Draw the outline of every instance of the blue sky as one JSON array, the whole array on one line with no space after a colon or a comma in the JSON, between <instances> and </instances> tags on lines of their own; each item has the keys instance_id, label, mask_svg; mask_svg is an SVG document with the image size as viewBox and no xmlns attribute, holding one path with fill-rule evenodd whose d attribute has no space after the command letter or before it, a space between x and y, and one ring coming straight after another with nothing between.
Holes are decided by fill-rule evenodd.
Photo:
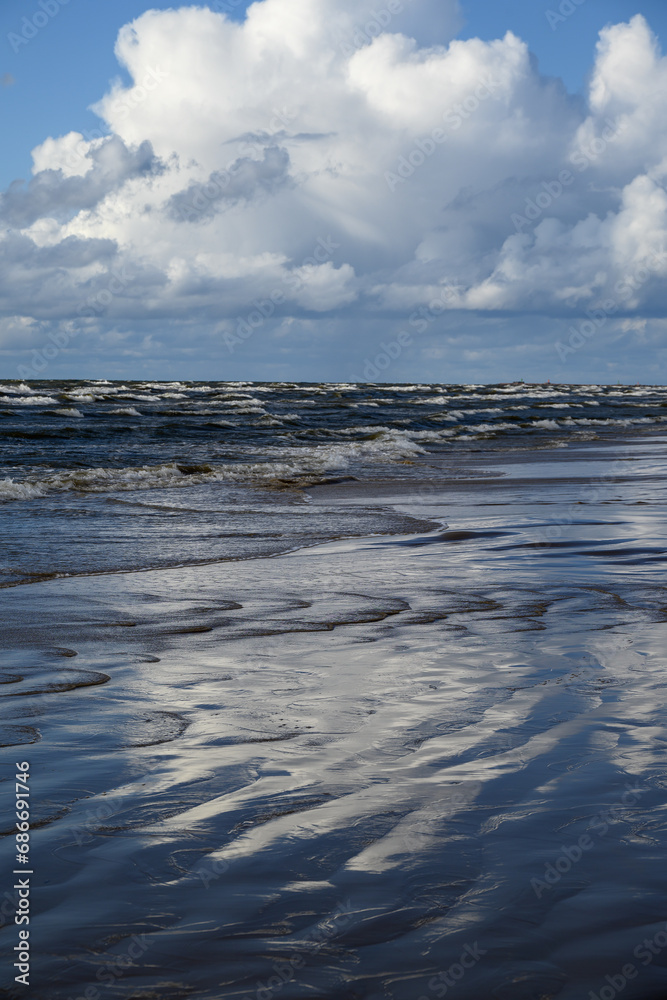
<instances>
[{"instance_id":1,"label":"blue sky","mask_svg":"<svg viewBox=\"0 0 667 1000\"><path fill-rule=\"evenodd\" d=\"M226 26L220 14L139 0L3 0L0 15L0 259L7 261L0 289L0 359L5 379L30 360L47 375L209 377L212 364L220 377L346 379L378 370L372 360L402 345L383 379L497 380L516 377L664 381L665 343L662 251L667 249L666 136L665 132L667 7L663 0L559 0L551 3L532 0L402 0L377 32L365 30L389 0L265 0L244 26L246 3L228 7L238 27ZM239 332L259 301L265 311L247 339ZM119 60L113 50L119 30L139 17L136 35L123 34ZM397 40L399 33L416 39L412 52ZM444 119L449 135L433 140ZM510 29L518 43L499 42ZM440 43L440 55L423 54Z\"/></svg>"},{"instance_id":2,"label":"blue sky","mask_svg":"<svg viewBox=\"0 0 667 1000\"><path fill-rule=\"evenodd\" d=\"M31 165L30 150L48 135L56 136L74 130L91 132L100 126L99 118L88 108L102 96L113 77L128 78L114 56L114 43L120 27L150 9L169 9L174 3L147 3L142 0L114 0L113 4L96 0L71 0L28 45L21 45L16 53L6 37L21 30L22 18L39 10L38 0L4 0L0 6L0 77L9 73L16 83L0 90L0 126L4 136L0 166L0 187L4 187L18 177L28 177ZM463 26L457 37L491 39L503 36L508 29L524 38L538 59L542 73L561 77L571 94L581 90L589 73L599 30L610 22L627 20L637 13L644 13L654 30L663 40L667 40L667 4L662 0L646 0L640 4L623 0L586 0L573 15L551 27L546 13L551 10L558 14L559 4L532 0L462 0ZM229 4L229 16L242 19L249 4L242 0L237 4Z\"/></svg>"}]
</instances>

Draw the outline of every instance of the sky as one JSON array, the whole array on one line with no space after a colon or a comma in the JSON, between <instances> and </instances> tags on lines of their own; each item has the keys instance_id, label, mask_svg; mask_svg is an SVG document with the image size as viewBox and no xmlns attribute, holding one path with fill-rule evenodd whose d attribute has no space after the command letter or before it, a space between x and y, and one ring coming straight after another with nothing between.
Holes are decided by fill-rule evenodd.
<instances>
[{"instance_id":1,"label":"sky","mask_svg":"<svg viewBox=\"0 0 667 1000\"><path fill-rule=\"evenodd\" d=\"M0 378L242 379L312 381L463 382L535 381L664 383L667 358L667 58L667 7L662 0L506 0L259 0L218 0L197 6L147 4L141 0L2 0L0 21Z\"/></svg>"}]
</instances>

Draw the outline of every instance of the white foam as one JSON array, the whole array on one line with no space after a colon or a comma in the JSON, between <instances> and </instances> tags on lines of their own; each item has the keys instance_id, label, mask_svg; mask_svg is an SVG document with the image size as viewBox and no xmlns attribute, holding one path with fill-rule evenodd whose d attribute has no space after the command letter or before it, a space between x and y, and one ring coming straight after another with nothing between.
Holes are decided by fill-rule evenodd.
<instances>
[{"instance_id":1,"label":"white foam","mask_svg":"<svg viewBox=\"0 0 667 1000\"><path fill-rule=\"evenodd\" d=\"M425 450L405 431L389 430L375 434L367 440L312 447L293 447L264 449L262 454L275 457L275 461L262 461L220 465L200 465L201 471L184 471L177 463L117 469L97 468L59 473L21 483L5 480L4 486L0 482L0 495L5 499L29 499L50 492L76 491L98 493L162 488L183 487L215 482L268 482L278 479L295 479L344 469L354 462L388 462L423 454Z\"/></svg>"},{"instance_id":2,"label":"white foam","mask_svg":"<svg viewBox=\"0 0 667 1000\"><path fill-rule=\"evenodd\" d=\"M44 495L44 490L37 484L18 483L10 478L6 478L0 481L0 500L13 500L32 499Z\"/></svg>"},{"instance_id":3,"label":"white foam","mask_svg":"<svg viewBox=\"0 0 667 1000\"><path fill-rule=\"evenodd\" d=\"M78 410L75 408L67 408L61 407L51 412L59 415L68 417L83 418L84 415Z\"/></svg>"},{"instance_id":4,"label":"white foam","mask_svg":"<svg viewBox=\"0 0 667 1000\"><path fill-rule=\"evenodd\" d=\"M188 385L178 381L174 382L168 382L164 383L154 382L146 382L138 383L138 387L145 389L151 392L158 392L162 390L175 390L183 388L190 389Z\"/></svg>"},{"instance_id":5,"label":"white foam","mask_svg":"<svg viewBox=\"0 0 667 1000\"><path fill-rule=\"evenodd\" d=\"M16 394L33 395L36 393L25 383L20 383L16 385L8 385L0 384L0 391L4 393L12 395Z\"/></svg>"},{"instance_id":6,"label":"white foam","mask_svg":"<svg viewBox=\"0 0 667 1000\"><path fill-rule=\"evenodd\" d=\"M612 418L601 419L589 418L568 418L564 419L563 423L568 425L587 426L631 426L639 424L651 424L664 422L665 417L643 417L618 419Z\"/></svg>"},{"instance_id":7,"label":"white foam","mask_svg":"<svg viewBox=\"0 0 667 1000\"><path fill-rule=\"evenodd\" d=\"M283 421L275 418L267 414L263 414L258 420L252 422L252 426L259 427L280 427L284 426Z\"/></svg>"},{"instance_id":8,"label":"white foam","mask_svg":"<svg viewBox=\"0 0 667 1000\"><path fill-rule=\"evenodd\" d=\"M432 391L433 387L429 384L414 384L412 385L382 385L383 392L384 391L409 392L423 390ZM358 383L363 385L365 383Z\"/></svg>"},{"instance_id":9,"label":"white foam","mask_svg":"<svg viewBox=\"0 0 667 1000\"><path fill-rule=\"evenodd\" d=\"M16 397L4 400L5 404L16 405L33 405L37 406L42 405L57 405L59 401L49 396L32 395L34 396L20 397Z\"/></svg>"},{"instance_id":10,"label":"white foam","mask_svg":"<svg viewBox=\"0 0 667 1000\"><path fill-rule=\"evenodd\" d=\"M501 430L518 429L520 425L509 422L501 422L497 424L484 424L474 425L467 428L472 434L487 433L494 433Z\"/></svg>"},{"instance_id":11,"label":"white foam","mask_svg":"<svg viewBox=\"0 0 667 1000\"><path fill-rule=\"evenodd\" d=\"M483 413L491 413L501 415L505 412L505 408L509 412L515 412L516 410L527 409L530 407L510 406L506 408L498 405L494 407L487 407L461 410L457 411L448 411L453 414L460 414L461 418L471 415L475 415ZM434 415L429 419L441 420L450 418L446 415Z\"/></svg>"},{"instance_id":12,"label":"white foam","mask_svg":"<svg viewBox=\"0 0 667 1000\"><path fill-rule=\"evenodd\" d=\"M267 415L267 411L262 406L254 405L235 405L231 407L233 415L252 415L254 414Z\"/></svg>"},{"instance_id":13,"label":"white foam","mask_svg":"<svg viewBox=\"0 0 667 1000\"><path fill-rule=\"evenodd\" d=\"M419 441L436 443L442 441L447 438L455 436L459 433L459 428L451 428L438 431L425 431L415 432L415 436Z\"/></svg>"}]
</instances>

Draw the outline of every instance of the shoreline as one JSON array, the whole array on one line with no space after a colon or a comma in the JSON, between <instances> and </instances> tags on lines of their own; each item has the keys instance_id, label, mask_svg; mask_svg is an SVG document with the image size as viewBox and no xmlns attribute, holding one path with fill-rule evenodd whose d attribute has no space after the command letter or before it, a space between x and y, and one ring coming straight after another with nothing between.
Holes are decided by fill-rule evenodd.
<instances>
[{"instance_id":1,"label":"shoreline","mask_svg":"<svg viewBox=\"0 0 667 1000\"><path fill-rule=\"evenodd\" d=\"M549 482L589 489L591 485L642 481L634 467L635 461L648 461L646 451L652 447L659 450L666 434L655 429L622 437L615 434L604 440L576 442L566 449L483 449L473 452L433 452L394 467L394 474L384 478L378 475L328 477L318 482L282 484L277 490L270 485L213 483L176 490L154 489L104 494L88 493L62 494L63 504L72 506L72 511L86 514L92 503L105 518L117 513L103 506L121 499L121 510L174 511L188 515L187 492L194 516L198 503L203 514L220 510L218 517L235 519L235 506L228 513L224 505L231 493L245 499L246 507L259 504L270 516L271 505L303 515L308 507L310 537L286 538L278 544L259 539L252 552L234 551L186 557L145 565L105 565L67 570L62 567L40 569L38 555L34 569L22 579L11 580L11 574L0 580L0 592L53 580L147 572L275 557L335 540L428 531L417 505L409 513L400 507L401 498L475 494L481 490L512 489L514 483L537 489ZM10 516L15 503L43 506L58 528L59 493L40 500L13 501L3 505ZM330 525L333 511L344 511L349 524L332 531ZM562 475L564 468L583 469L595 466L578 475ZM113 529L113 521L101 521L101 529L108 534ZM543 472L529 480L523 472L526 468ZM622 472L608 470L609 463L623 463ZM312 526L313 510L319 515L319 529ZM202 548L195 534L191 542L195 549ZM409 475L400 476L401 468L412 470ZM362 514L372 530L361 525ZM648 472L644 481L650 482L654 473ZM115 549L109 548L109 557L113 557ZM243 539L242 527L237 537Z\"/></svg>"},{"instance_id":2,"label":"shoreline","mask_svg":"<svg viewBox=\"0 0 667 1000\"><path fill-rule=\"evenodd\" d=\"M667 844L653 817L664 805L663 742L665 601L664 440L633 447L635 476L651 482L651 504L637 503L636 478L612 475L614 453L583 461L597 472L597 495L582 496L582 479L562 476L564 449L510 474L451 480L436 492L415 496L416 482L389 495L387 483L371 487L395 512L447 523L435 532L368 536L326 542L271 558L56 580L4 590L2 725L5 766L19 754L30 761L34 812L31 947L32 980L41 1000L81 996L113 972L115 995L208 1000L253 998L279 966L293 970L279 998L388 994L398 1000L431 995L428 984L477 942L479 959L456 988L461 1000L511 991L516 983L567 1000L597 989L619 954L630 956L667 901L667 885L655 871L654 854ZM348 481L314 488L313 506L368 502L368 486ZM664 995L667 973L655 963L624 991L629 1000L657 1000ZM559 859L586 834L594 845L568 867ZM135 938L147 947L128 964L121 964ZM619 807L627 784L642 791ZM599 818L619 806L604 835ZM539 534L550 526L559 533L547 546ZM623 902L622 916L608 907L609 895Z\"/></svg>"}]
</instances>

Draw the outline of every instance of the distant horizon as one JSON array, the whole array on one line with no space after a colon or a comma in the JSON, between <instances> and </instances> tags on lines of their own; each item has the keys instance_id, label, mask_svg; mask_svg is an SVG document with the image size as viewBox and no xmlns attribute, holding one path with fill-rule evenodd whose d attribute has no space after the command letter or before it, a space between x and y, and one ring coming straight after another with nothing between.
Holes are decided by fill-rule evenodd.
<instances>
[{"instance_id":1,"label":"distant horizon","mask_svg":"<svg viewBox=\"0 0 667 1000\"><path fill-rule=\"evenodd\" d=\"M178 378L174 379L150 378L121 378L107 379L99 377L62 376L58 378L36 378L28 380L0 377L0 382L21 384L23 382L59 382L78 381L108 383L120 382L186 384L199 384L204 385L213 383L247 385L258 384L333 385L388 385L400 386L429 385L452 386L471 385L488 387L520 385L551 386L609 387L626 386L638 386L642 388L663 388L667 383L647 383L631 381L602 382L598 381L586 382L573 381L569 382L549 380L540 381L526 380L516 380L492 382L469 382L417 381L390 380L377 382L352 382L344 380L310 380L288 379L269 380L265 379L198 379Z\"/></svg>"}]
</instances>

